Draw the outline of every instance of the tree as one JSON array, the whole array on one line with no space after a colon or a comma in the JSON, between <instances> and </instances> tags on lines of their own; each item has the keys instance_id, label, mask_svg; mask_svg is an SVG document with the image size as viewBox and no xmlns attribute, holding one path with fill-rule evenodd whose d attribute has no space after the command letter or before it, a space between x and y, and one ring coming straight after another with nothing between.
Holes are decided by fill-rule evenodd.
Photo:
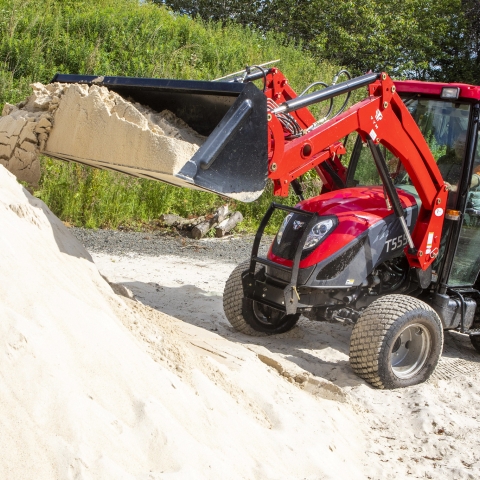
<instances>
[{"instance_id":1,"label":"tree","mask_svg":"<svg viewBox=\"0 0 480 480\"><path fill-rule=\"evenodd\" d=\"M339 2L327 0L273 0L265 6L263 28L285 33L316 55L349 67L357 74L370 70L385 70L395 75L420 78L430 78L435 70L437 62L443 60L445 55L441 48L451 32L455 32L461 10L461 0L404 0L400 2L394 2L367 0L350 0Z\"/></svg>"},{"instance_id":2,"label":"tree","mask_svg":"<svg viewBox=\"0 0 480 480\"><path fill-rule=\"evenodd\" d=\"M252 1L232 0L152 0L170 7L175 11L209 20L226 22L233 21L243 25L280 33L285 42L293 42L320 58L348 67L356 75L370 70L379 71L384 70L397 77L470 82L480 82L480 0L404 0L397 2L382 0L345 0L334 2L330 0L256 0Z\"/></svg>"},{"instance_id":3,"label":"tree","mask_svg":"<svg viewBox=\"0 0 480 480\"><path fill-rule=\"evenodd\" d=\"M480 0L463 0L462 2L466 20L465 35L466 43L469 55L469 65L471 72L472 82L480 86Z\"/></svg>"},{"instance_id":4,"label":"tree","mask_svg":"<svg viewBox=\"0 0 480 480\"><path fill-rule=\"evenodd\" d=\"M233 21L244 26L251 25L255 23L257 5L258 1L249 2L238 0L224 0L220 1L212 0L152 0L153 3L165 5L174 11L194 17L199 17L205 20L220 21L224 23L229 21Z\"/></svg>"}]
</instances>

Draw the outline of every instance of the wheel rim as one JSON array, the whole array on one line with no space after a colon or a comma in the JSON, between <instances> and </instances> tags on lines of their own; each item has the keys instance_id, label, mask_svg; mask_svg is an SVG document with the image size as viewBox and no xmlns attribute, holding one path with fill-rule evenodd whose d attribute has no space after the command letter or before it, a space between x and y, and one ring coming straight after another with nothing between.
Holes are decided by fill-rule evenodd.
<instances>
[{"instance_id":1,"label":"wheel rim","mask_svg":"<svg viewBox=\"0 0 480 480\"><path fill-rule=\"evenodd\" d=\"M270 326L278 326L285 316L285 313L281 311L254 301L253 302L253 312L257 321L265 325Z\"/></svg>"},{"instance_id":2,"label":"wheel rim","mask_svg":"<svg viewBox=\"0 0 480 480\"><path fill-rule=\"evenodd\" d=\"M394 374L401 379L408 379L416 375L422 368L427 360L431 350L431 335L429 330L423 325L416 323L408 326L400 332L393 346L391 357L391 366Z\"/></svg>"}]
</instances>

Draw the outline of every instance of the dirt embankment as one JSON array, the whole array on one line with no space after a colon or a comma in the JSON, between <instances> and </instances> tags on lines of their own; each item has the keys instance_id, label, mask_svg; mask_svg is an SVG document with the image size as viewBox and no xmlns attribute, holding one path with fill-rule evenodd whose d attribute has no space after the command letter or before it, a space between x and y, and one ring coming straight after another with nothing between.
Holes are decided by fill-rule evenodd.
<instances>
[{"instance_id":1,"label":"dirt embankment","mask_svg":"<svg viewBox=\"0 0 480 480\"><path fill-rule=\"evenodd\" d=\"M0 285L0 406L0 479L100 478L105 479L133 478L138 479L311 479L364 478L362 462L363 442L354 414L345 402L326 400L299 389L258 358L256 352L197 327L191 326L144 306L123 301L100 275L89 254L42 202L28 194L5 168L0 165Z\"/></svg>"}]
</instances>

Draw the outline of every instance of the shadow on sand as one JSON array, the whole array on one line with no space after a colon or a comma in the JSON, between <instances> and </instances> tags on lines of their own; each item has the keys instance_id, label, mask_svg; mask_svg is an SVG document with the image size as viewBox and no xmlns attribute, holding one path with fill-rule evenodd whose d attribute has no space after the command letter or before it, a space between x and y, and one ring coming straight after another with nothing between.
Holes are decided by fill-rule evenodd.
<instances>
[{"instance_id":1,"label":"shadow on sand","mask_svg":"<svg viewBox=\"0 0 480 480\"><path fill-rule=\"evenodd\" d=\"M296 327L290 331L279 335L253 337L237 332L230 325L223 314L222 292L210 292L192 285L179 285L179 287L166 287L155 283L133 282L121 283L130 290L139 301L164 313L191 324L212 331L228 340L247 345L262 346L272 354L277 354L314 376L334 382L340 387L366 384L354 374L349 365L348 355L351 327L339 323L313 322L301 317Z\"/></svg>"}]
</instances>

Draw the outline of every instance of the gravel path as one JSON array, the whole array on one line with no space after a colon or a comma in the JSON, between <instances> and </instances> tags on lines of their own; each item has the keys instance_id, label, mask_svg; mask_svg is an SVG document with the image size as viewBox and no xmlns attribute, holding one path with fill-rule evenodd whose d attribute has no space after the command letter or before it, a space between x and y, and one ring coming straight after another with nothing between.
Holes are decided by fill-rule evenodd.
<instances>
[{"instance_id":1,"label":"gravel path","mask_svg":"<svg viewBox=\"0 0 480 480\"><path fill-rule=\"evenodd\" d=\"M92 252L119 255L133 254L149 256L178 255L195 259L217 259L230 263L237 264L250 257L254 235L228 236L220 239L214 238L209 238L198 240L189 239L181 236L174 236L160 232L147 233L137 232L127 232L111 230L97 230L78 228L73 227L69 230L79 239L88 251ZM265 255L274 236L264 236L259 253Z\"/></svg>"}]
</instances>

